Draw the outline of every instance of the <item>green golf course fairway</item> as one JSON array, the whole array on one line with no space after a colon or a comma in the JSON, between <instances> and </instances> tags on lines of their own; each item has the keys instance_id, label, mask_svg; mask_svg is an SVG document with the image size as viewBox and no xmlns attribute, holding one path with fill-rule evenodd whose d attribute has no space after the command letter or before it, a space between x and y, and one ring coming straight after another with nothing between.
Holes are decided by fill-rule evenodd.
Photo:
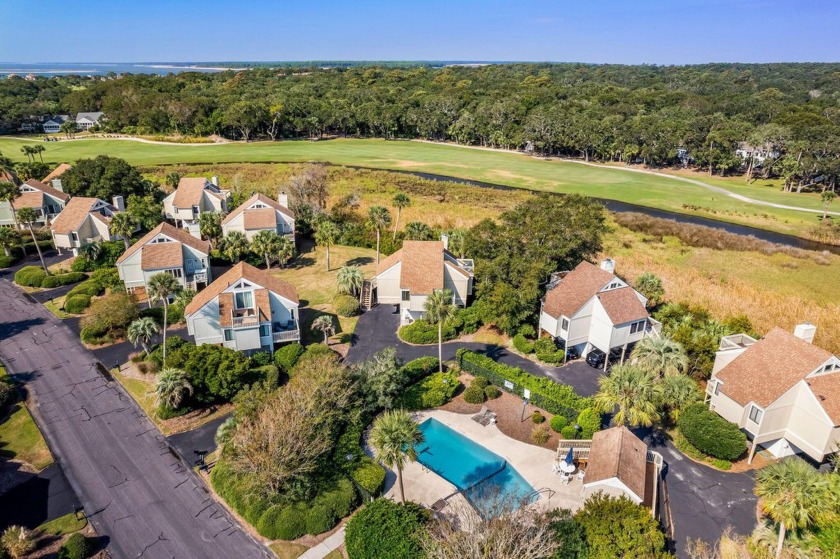
<instances>
[{"instance_id":1,"label":"green golf course fairway","mask_svg":"<svg viewBox=\"0 0 840 559\"><path fill-rule=\"evenodd\" d=\"M374 139L350 139L212 144L158 144L116 139L83 139L51 143L13 138L0 138L0 152L16 161L27 160L19 148L36 143L45 147L44 160L55 164L103 154L122 158L135 165L152 165L186 163L300 162L315 161L380 169L423 172L540 191L577 193L675 212L701 216L806 237L810 229L818 223L819 214L759 205L735 199L700 186L668 177L628 171L620 167L595 167L572 162L539 159L520 154L414 141L389 141ZM714 179L714 185L754 199L804 208L820 209L819 195L783 193L774 185L759 181L749 186L741 180Z\"/></svg>"}]
</instances>

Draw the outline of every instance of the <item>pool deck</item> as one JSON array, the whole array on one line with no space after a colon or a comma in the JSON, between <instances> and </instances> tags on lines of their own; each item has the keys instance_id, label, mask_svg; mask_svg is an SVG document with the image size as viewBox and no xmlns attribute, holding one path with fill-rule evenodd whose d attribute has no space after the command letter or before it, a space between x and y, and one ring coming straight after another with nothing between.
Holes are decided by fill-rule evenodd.
<instances>
[{"instance_id":1,"label":"pool deck","mask_svg":"<svg viewBox=\"0 0 840 559\"><path fill-rule=\"evenodd\" d=\"M545 511L563 507L574 511L582 506L583 490L582 481L575 478L564 486L561 481L561 476L553 473L552 466L556 458L556 452L512 439L503 433L494 425L483 426L471 419L472 415L455 413L439 410L432 410L411 414L419 424L429 418L433 418L504 458L536 490L552 490L541 492L539 499L530 506ZM411 462L403 469L403 477L406 499L429 507L440 499L463 499L455 486L417 462ZM399 488L394 476L389 476L388 488L385 497L399 501Z\"/></svg>"}]
</instances>

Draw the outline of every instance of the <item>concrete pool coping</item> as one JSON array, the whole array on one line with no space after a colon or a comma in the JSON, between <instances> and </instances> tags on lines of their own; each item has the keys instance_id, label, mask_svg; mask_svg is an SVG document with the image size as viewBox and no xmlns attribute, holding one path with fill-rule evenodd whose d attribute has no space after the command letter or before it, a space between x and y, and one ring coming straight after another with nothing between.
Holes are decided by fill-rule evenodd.
<instances>
[{"instance_id":1,"label":"concrete pool coping","mask_svg":"<svg viewBox=\"0 0 840 559\"><path fill-rule=\"evenodd\" d=\"M413 413L412 418L419 424L431 417L505 459L535 490L540 490L539 499L529 506L542 511L564 508L575 511L583 504L583 482L575 477L566 485L562 485L561 476L551 471L557 452L515 440L502 433L496 425L483 426L472 420L470 414L458 414L441 410L432 410ZM418 462L411 462L403 468L403 479L406 500L416 502L429 507L440 499L464 499L454 485ZM399 488L392 471L389 487L384 497L398 501L400 497Z\"/></svg>"}]
</instances>

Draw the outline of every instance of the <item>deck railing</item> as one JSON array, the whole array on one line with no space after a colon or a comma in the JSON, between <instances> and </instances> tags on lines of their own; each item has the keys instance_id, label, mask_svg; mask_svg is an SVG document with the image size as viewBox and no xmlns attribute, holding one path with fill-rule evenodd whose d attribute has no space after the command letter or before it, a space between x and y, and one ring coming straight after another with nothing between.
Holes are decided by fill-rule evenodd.
<instances>
[{"instance_id":1,"label":"deck railing","mask_svg":"<svg viewBox=\"0 0 840 559\"><path fill-rule=\"evenodd\" d=\"M292 330L280 332L273 332L273 343L279 343L291 341L296 341L300 339L300 331L296 329Z\"/></svg>"}]
</instances>

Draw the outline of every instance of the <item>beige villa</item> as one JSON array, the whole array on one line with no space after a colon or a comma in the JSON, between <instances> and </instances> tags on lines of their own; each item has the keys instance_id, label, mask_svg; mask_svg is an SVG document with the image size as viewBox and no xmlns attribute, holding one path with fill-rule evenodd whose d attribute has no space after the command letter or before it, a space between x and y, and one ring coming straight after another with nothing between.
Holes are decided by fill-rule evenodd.
<instances>
[{"instance_id":1,"label":"beige villa","mask_svg":"<svg viewBox=\"0 0 840 559\"><path fill-rule=\"evenodd\" d=\"M228 214L222 221L222 229L225 236L234 231L243 232L250 242L258 232L265 230L275 232L280 235L293 237L295 230L295 215L287 206L287 199L285 195L281 194L278 202L262 194L256 194Z\"/></svg>"},{"instance_id":2,"label":"beige villa","mask_svg":"<svg viewBox=\"0 0 840 559\"><path fill-rule=\"evenodd\" d=\"M44 182L31 179L19 186L20 196L13 201L15 211L25 208L33 208L37 215L36 226L42 226L49 225L52 220L62 211L71 197L60 189L60 179L58 183L58 188ZM0 201L0 226L15 226L11 206L8 201Z\"/></svg>"},{"instance_id":3,"label":"beige villa","mask_svg":"<svg viewBox=\"0 0 840 559\"><path fill-rule=\"evenodd\" d=\"M164 272L173 275L183 287L197 290L207 286L212 279L209 261L210 243L197 238L182 229L177 228L167 223L161 223L127 249L116 262L119 275L128 291L145 293L149 278L157 273Z\"/></svg>"},{"instance_id":4,"label":"beige villa","mask_svg":"<svg viewBox=\"0 0 840 559\"><path fill-rule=\"evenodd\" d=\"M710 409L739 426L752 441L749 462L760 447L777 457L803 453L820 463L840 445L840 359L812 343L816 330L815 326L805 323L796 326L793 334L776 327L758 341L743 333L722 338L706 393Z\"/></svg>"},{"instance_id":5,"label":"beige villa","mask_svg":"<svg viewBox=\"0 0 840 559\"><path fill-rule=\"evenodd\" d=\"M169 194L163 201L165 217L175 222L176 226L196 230L193 234L197 233L197 225L200 214L213 212L224 213L228 212L228 205L229 191L218 188L218 180L215 176L210 179L202 178L182 177L175 191Z\"/></svg>"},{"instance_id":6,"label":"beige villa","mask_svg":"<svg viewBox=\"0 0 840 559\"><path fill-rule=\"evenodd\" d=\"M604 259L598 267L584 260L572 271L554 274L542 301L539 324L540 331L560 341L568 348L575 347L583 357L596 348L607 354L612 350L620 350L623 356L637 342L647 335L657 333L661 325L650 316L646 308L647 299L640 293L614 274L615 262L611 259Z\"/></svg>"},{"instance_id":7,"label":"beige villa","mask_svg":"<svg viewBox=\"0 0 840 559\"><path fill-rule=\"evenodd\" d=\"M454 304L462 307L466 306L473 289L473 260L458 259L447 250L447 242L445 238L441 241L404 241L402 248L384 259L379 264L375 278L369 284L374 302L381 304L390 304L399 306L402 323L409 323L423 317L425 300L435 291L447 289L453 293Z\"/></svg>"},{"instance_id":8,"label":"beige villa","mask_svg":"<svg viewBox=\"0 0 840 559\"><path fill-rule=\"evenodd\" d=\"M267 271L260 270L244 262L240 262L196 295L184 310L189 334L194 337L196 345L215 344L249 353L262 350L271 352L276 344L300 340L299 299L295 287L289 283L279 279Z\"/></svg>"},{"instance_id":9,"label":"beige villa","mask_svg":"<svg viewBox=\"0 0 840 559\"><path fill-rule=\"evenodd\" d=\"M112 236L109 229L111 217L124 209L122 197L116 196L113 205L97 198L81 197L73 197L53 221L50 227L56 248L72 251L74 255L78 255L78 248L86 243L95 242L109 241L117 237Z\"/></svg>"}]
</instances>

